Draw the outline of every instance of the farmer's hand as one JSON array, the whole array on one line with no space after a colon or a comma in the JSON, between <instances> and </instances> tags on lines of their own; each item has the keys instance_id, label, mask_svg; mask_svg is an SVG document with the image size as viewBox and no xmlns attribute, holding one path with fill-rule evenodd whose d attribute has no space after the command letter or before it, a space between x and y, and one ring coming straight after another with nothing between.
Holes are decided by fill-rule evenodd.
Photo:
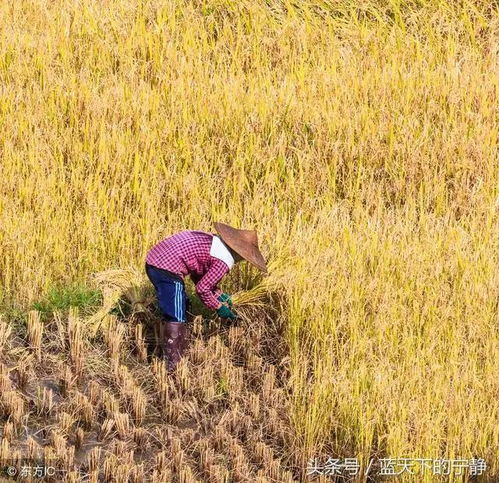
<instances>
[{"instance_id":1,"label":"farmer's hand","mask_svg":"<svg viewBox=\"0 0 499 483\"><path fill-rule=\"evenodd\" d=\"M229 306L232 307L233 303L231 298L229 294L223 293L218 297L218 300L223 303L228 303Z\"/></svg>"},{"instance_id":2,"label":"farmer's hand","mask_svg":"<svg viewBox=\"0 0 499 483\"><path fill-rule=\"evenodd\" d=\"M221 305L217 310L218 315L222 318L225 318L235 320L236 316L230 309L227 305Z\"/></svg>"}]
</instances>

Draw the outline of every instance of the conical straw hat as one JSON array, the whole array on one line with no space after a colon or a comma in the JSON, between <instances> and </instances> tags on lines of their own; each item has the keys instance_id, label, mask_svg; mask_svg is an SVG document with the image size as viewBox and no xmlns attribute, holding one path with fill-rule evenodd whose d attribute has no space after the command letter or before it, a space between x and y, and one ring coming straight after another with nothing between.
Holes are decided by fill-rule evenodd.
<instances>
[{"instance_id":1,"label":"conical straw hat","mask_svg":"<svg viewBox=\"0 0 499 483\"><path fill-rule=\"evenodd\" d=\"M214 224L217 231L222 239L226 244L243 258L257 267L264 272L267 273L267 268L265 260L259 249L258 245L257 234L255 230L247 230L237 229L223 223L215 222Z\"/></svg>"}]
</instances>

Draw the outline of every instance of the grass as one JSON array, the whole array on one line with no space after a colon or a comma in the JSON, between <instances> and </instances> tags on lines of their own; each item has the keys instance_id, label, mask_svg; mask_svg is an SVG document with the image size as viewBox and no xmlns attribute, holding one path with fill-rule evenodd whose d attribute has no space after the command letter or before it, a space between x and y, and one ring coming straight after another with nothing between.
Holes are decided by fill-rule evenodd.
<instances>
[{"instance_id":1,"label":"grass","mask_svg":"<svg viewBox=\"0 0 499 483\"><path fill-rule=\"evenodd\" d=\"M184 228L212 230L214 220L258 230L260 243L270 265L267 278L245 265L225 279L223 289L249 302L247 331L258 328L262 312L283 323L281 337L287 348L286 373L293 437L287 440L288 464L303 468L310 456L358 457L363 463L373 456L402 456L422 458L483 457L488 463L487 476L496 480L499 469L498 338L499 168L497 147L498 11L494 2L427 0L311 1L300 2L211 0L170 2L118 0L111 5L93 0L24 0L0 5L0 110L0 253L0 284L3 301L12 300L25 311L34 306L47 313L92 299L91 295L59 294L46 297L56 280L63 286L101 271L129 267L142 273L145 253L159 239ZM92 321L97 329L115 302L111 289ZM85 374L84 359L76 343L70 352L75 365ZM44 336L32 314L30 338L35 345Z\"/></svg>"},{"instance_id":2,"label":"grass","mask_svg":"<svg viewBox=\"0 0 499 483\"><path fill-rule=\"evenodd\" d=\"M89 315L96 310L102 304L102 295L100 291L92 288L82 286L79 284L73 284L71 285L57 285L50 288L45 296L41 299L32 303L31 309L36 310L41 313L42 317L46 318L50 318L55 311L67 312L72 307L78 308L82 314Z\"/></svg>"}]
</instances>

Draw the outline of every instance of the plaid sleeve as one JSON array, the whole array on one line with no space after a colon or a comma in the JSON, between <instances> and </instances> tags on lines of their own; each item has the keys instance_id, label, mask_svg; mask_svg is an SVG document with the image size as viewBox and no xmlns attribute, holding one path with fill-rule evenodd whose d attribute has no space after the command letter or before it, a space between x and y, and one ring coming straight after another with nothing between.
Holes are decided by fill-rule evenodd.
<instances>
[{"instance_id":1,"label":"plaid sleeve","mask_svg":"<svg viewBox=\"0 0 499 483\"><path fill-rule=\"evenodd\" d=\"M201 277L196 274L192 273L190 275L191 279L194 283L195 286L199 281ZM221 289L218 287L218 283L217 285L213 291L214 294L217 299L223 293Z\"/></svg>"},{"instance_id":2,"label":"plaid sleeve","mask_svg":"<svg viewBox=\"0 0 499 483\"><path fill-rule=\"evenodd\" d=\"M218 259L215 259L208 270L199 280L196 284L196 292L204 305L211 309L216 310L221 304L217 299L217 285L224 275L229 271L229 267L222 261Z\"/></svg>"}]
</instances>

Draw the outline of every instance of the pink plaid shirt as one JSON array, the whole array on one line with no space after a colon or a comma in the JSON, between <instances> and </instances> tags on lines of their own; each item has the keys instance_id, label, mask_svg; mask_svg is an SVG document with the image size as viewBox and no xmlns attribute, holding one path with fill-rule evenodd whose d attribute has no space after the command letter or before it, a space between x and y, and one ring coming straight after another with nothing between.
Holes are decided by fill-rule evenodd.
<instances>
[{"instance_id":1,"label":"pink plaid shirt","mask_svg":"<svg viewBox=\"0 0 499 483\"><path fill-rule=\"evenodd\" d=\"M173 235L159 242L148 251L145 263L177 274L184 278L188 273L195 284L196 292L203 303L209 308L215 310L221 306L221 302L216 299L222 293L217 284L229 270L228 265L223 261L210 255L210 250L213 237L211 233L200 231L186 230Z\"/></svg>"}]
</instances>

